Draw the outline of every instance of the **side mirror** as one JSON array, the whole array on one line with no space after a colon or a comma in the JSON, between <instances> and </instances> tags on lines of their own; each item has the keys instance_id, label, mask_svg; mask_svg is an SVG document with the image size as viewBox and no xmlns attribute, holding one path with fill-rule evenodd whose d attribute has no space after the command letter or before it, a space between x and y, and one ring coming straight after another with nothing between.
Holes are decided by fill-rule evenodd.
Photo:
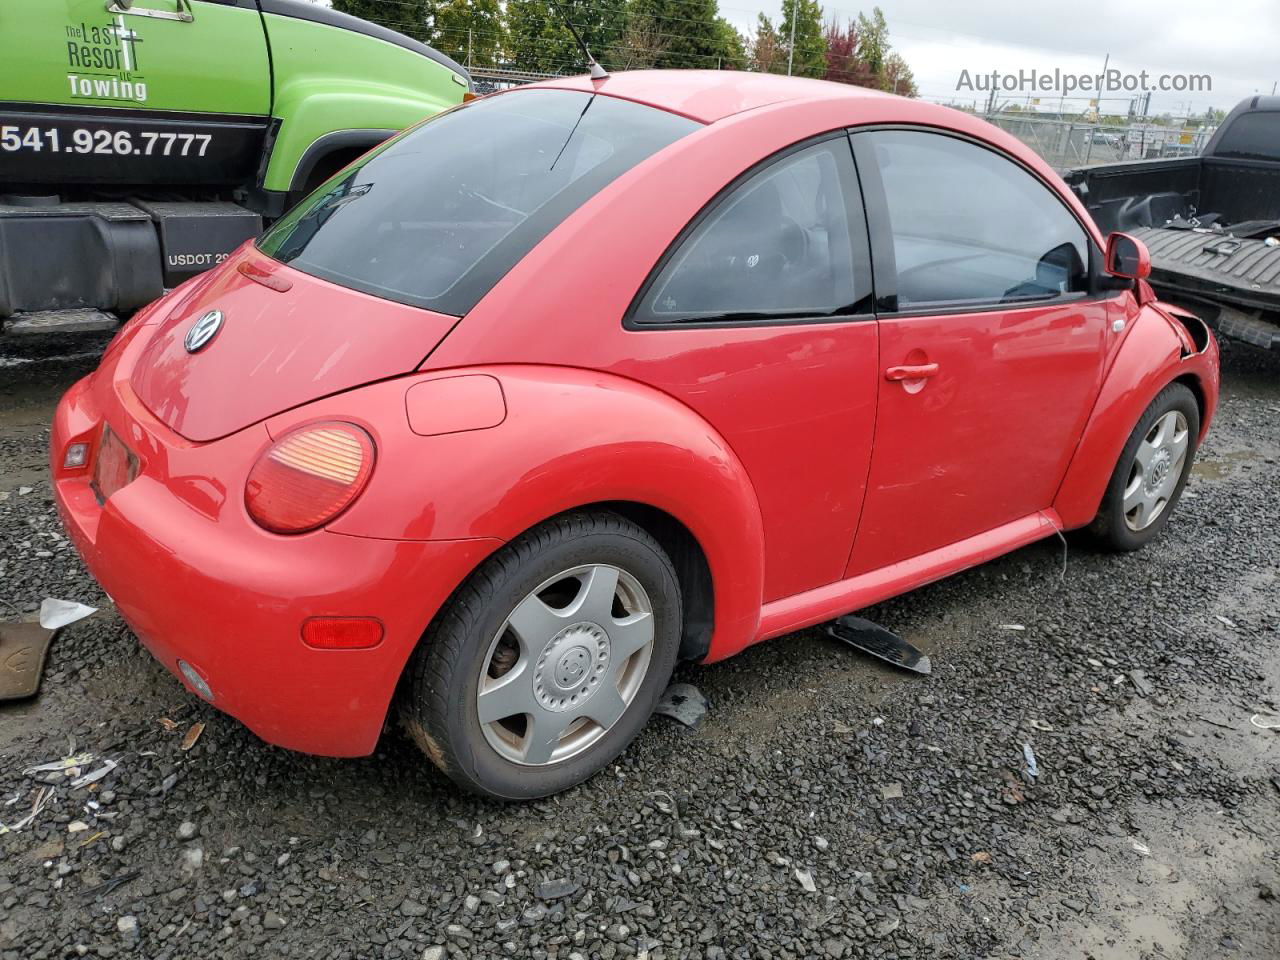
<instances>
[{"instance_id":1,"label":"side mirror","mask_svg":"<svg viewBox=\"0 0 1280 960\"><path fill-rule=\"evenodd\" d=\"M1108 235L1105 257L1105 271L1112 276L1134 280L1141 280L1147 278L1151 271L1151 265L1149 251L1143 242L1125 233L1115 232Z\"/></svg>"}]
</instances>

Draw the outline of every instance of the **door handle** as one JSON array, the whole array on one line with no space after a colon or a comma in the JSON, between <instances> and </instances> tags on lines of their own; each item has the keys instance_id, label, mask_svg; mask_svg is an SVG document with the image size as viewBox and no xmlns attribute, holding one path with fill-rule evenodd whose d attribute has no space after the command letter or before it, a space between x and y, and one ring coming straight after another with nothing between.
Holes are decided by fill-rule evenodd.
<instances>
[{"instance_id":1,"label":"door handle","mask_svg":"<svg viewBox=\"0 0 1280 960\"><path fill-rule=\"evenodd\" d=\"M939 363L933 363L893 366L886 369L885 378L890 381L901 381L918 380L936 376L939 372Z\"/></svg>"},{"instance_id":2,"label":"door handle","mask_svg":"<svg viewBox=\"0 0 1280 960\"><path fill-rule=\"evenodd\" d=\"M137 7L133 5L136 0L111 0L106 7L107 12L113 14L138 16L156 19L184 22L193 22L195 18L189 0L176 0L174 11L159 10Z\"/></svg>"}]
</instances>

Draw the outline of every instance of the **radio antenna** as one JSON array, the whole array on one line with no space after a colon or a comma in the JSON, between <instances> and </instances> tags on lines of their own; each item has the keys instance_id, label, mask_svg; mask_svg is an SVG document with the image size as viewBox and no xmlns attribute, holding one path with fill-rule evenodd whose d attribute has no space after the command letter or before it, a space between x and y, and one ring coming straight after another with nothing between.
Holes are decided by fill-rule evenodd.
<instances>
[{"instance_id":1,"label":"radio antenna","mask_svg":"<svg viewBox=\"0 0 1280 960\"><path fill-rule=\"evenodd\" d=\"M597 62L584 41L572 23L559 0L551 0L563 20L565 25L572 35L588 62L591 79L603 79L609 76L608 72Z\"/></svg>"}]
</instances>

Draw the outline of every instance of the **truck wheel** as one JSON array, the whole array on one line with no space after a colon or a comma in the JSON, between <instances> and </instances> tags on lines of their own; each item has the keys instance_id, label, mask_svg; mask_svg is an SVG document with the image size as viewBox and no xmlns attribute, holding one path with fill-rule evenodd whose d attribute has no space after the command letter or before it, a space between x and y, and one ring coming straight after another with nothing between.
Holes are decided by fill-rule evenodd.
<instances>
[{"instance_id":1,"label":"truck wheel","mask_svg":"<svg viewBox=\"0 0 1280 960\"><path fill-rule=\"evenodd\" d=\"M1199 408L1195 397L1186 386L1174 382L1163 389L1148 407L1125 445L1109 484L1100 509L1089 530L1103 547L1118 551L1137 550L1156 537L1167 523L1181 495L1194 460L1200 428Z\"/></svg>"},{"instance_id":2,"label":"truck wheel","mask_svg":"<svg viewBox=\"0 0 1280 960\"><path fill-rule=\"evenodd\" d=\"M675 664L682 627L680 592L673 566L659 544L640 527L611 512L577 512L558 517L521 536L485 562L451 598L411 658L399 711L406 729L433 762L460 785L476 793L504 800L522 800L550 795L585 780L618 756L645 724L668 683Z\"/></svg>"}]
</instances>

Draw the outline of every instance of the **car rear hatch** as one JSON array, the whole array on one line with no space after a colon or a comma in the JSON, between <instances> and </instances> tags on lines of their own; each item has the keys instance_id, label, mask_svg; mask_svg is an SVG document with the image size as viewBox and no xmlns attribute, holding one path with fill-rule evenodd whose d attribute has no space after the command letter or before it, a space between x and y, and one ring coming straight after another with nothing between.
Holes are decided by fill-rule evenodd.
<instances>
[{"instance_id":1,"label":"car rear hatch","mask_svg":"<svg viewBox=\"0 0 1280 960\"><path fill-rule=\"evenodd\" d=\"M696 121L622 99L566 90L509 91L443 114L392 140L328 180L164 319L133 373L133 389L153 414L187 439L202 441L218 438L292 407L377 380L411 372L513 266L578 207L639 163L701 126ZM195 324L214 310L222 314L221 329L204 345L186 339Z\"/></svg>"},{"instance_id":2,"label":"car rear hatch","mask_svg":"<svg viewBox=\"0 0 1280 960\"><path fill-rule=\"evenodd\" d=\"M247 248L232 257L199 291L162 320L132 372L131 388L150 412L182 437L200 442L218 439L292 407L374 381L413 371L452 328L457 318L371 296L296 271ZM188 347L187 336L193 326L212 311L221 312L222 321L214 336L201 346Z\"/></svg>"}]
</instances>

